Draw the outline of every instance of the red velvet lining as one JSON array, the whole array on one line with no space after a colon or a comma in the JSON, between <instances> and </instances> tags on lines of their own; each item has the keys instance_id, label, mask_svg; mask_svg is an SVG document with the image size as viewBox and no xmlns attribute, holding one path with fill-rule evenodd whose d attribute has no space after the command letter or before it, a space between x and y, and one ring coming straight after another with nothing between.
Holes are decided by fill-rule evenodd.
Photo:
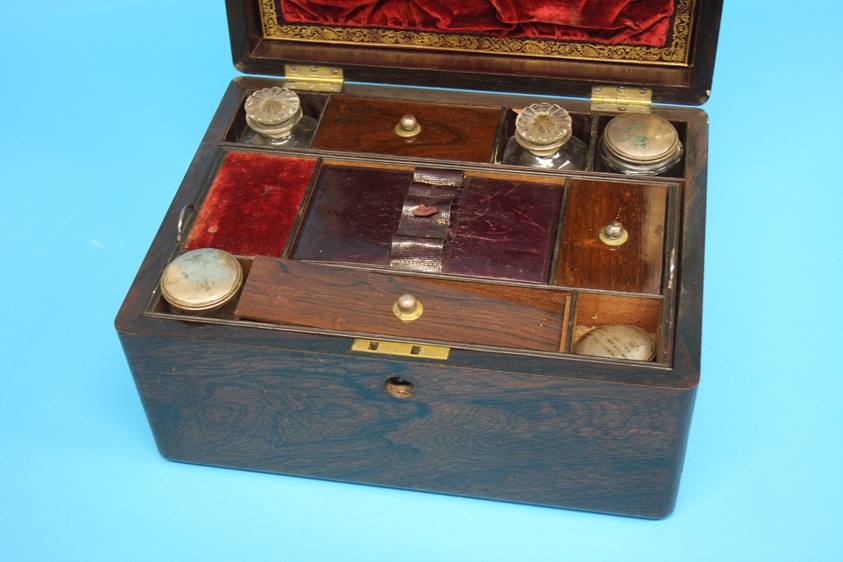
<instances>
[{"instance_id":1,"label":"red velvet lining","mask_svg":"<svg viewBox=\"0 0 843 562\"><path fill-rule=\"evenodd\" d=\"M676 0L388 0L275 0L280 4L279 15L286 23L299 23L441 32L463 32L505 37L525 37L614 44L644 45L658 47L666 45L670 35L671 18L674 13Z\"/></svg>"},{"instance_id":2,"label":"red velvet lining","mask_svg":"<svg viewBox=\"0 0 843 562\"><path fill-rule=\"evenodd\" d=\"M218 248L241 256L280 256L290 233L317 160L244 152L229 152L225 157L185 244L186 250L204 247Z\"/></svg>"}]
</instances>

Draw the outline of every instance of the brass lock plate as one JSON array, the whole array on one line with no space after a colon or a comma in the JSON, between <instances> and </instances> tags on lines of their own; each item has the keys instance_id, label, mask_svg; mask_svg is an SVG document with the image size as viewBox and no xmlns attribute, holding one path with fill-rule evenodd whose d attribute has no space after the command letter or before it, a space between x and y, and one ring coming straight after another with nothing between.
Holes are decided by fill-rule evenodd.
<instances>
[{"instance_id":1,"label":"brass lock plate","mask_svg":"<svg viewBox=\"0 0 843 562\"><path fill-rule=\"evenodd\" d=\"M367 353L441 360L447 360L450 352L450 348L441 346L375 340L358 338L354 340L352 347L352 351Z\"/></svg>"}]
</instances>

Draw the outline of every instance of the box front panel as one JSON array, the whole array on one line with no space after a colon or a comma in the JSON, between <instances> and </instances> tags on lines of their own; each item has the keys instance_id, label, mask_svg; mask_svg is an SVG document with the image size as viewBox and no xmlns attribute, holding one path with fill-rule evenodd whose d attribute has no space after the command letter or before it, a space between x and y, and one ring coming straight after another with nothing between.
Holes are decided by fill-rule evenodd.
<instances>
[{"instance_id":1,"label":"box front panel","mask_svg":"<svg viewBox=\"0 0 843 562\"><path fill-rule=\"evenodd\" d=\"M451 367L445 362L404 362L372 357L336 356L182 339L123 335L122 340L162 455L174 460L427 491L647 517L663 517L671 511L677 489L694 392L610 384Z\"/></svg>"}]
</instances>

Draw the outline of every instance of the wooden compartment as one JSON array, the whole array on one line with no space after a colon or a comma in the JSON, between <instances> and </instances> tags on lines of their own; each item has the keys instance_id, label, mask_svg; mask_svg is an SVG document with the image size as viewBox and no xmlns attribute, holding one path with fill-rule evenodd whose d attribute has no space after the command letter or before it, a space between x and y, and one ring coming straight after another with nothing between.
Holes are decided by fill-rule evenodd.
<instances>
[{"instance_id":1,"label":"wooden compartment","mask_svg":"<svg viewBox=\"0 0 843 562\"><path fill-rule=\"evenodd\" d=\"M221 249L235 255L246 256L263 255L282 256L297 223L318 163L316 158L237 150L224 151L207 194L197 210L196 217L184 242L183 251L206 247Z\"/></svg>"},{"instance_id":2,"label":"wooden compartment","mask_svg":"<svg viewBox=\"0 0 843 562\"><path fill-rule=\"evenodd\" d=\"M493 150L501 111L500 107L485 107L476 105L442 104L364 98L334 95L328 104L312 145L314 149L358 153L371 153L472 162L489 162ZM416 137L404 138L395 133L395 126L405 113L415 116L422 128Z\"/></svg>"},{"instance_id":3,"label":"wooden compartment","mask_svg":"<svg viewBox=\"0 0 843 562\"><path fill-rule=\"evenodd\" d=\"M334 267L291 260L279 260L259 257L255 260L237 307L236 315L245 319L403 338L434 340L450 345L462 343L554 352L565 349L570 293L561 290L453 280L415 275ZM401 320L395 308L401 295L411 295L421 303L418 317L411 320Z\"/></svg>"},{"instance_id":4,"label":"wooden compartment","mask_svg":"<svg viewBox=\"0 0 843 562\"><path fill-rule=\"evenodd\" d=\"M606 165L599 156L598 143L600 138L609 122L616 115L594 115L594 121L592 150L594 157L590 160L593 164L593 170L600 172L616 174L620 176L625 176ZM645 176L652 177L681 178L685 176L685 154L688 148L686 144L687 140L687 127L684 121L677 120L670 120L671 124L676 128L680 141L683 146L683 158L669 170L659 176Z\"/></svg>"},{"instance_id":5,"label":"wooden compartment","mask_svg":"<svg viewBox=\"0 0 843 562\"><path fill-rule=\"evenodd\" d=\"M541 177L498 172L467 170L450 206L441 249L441 273L544 283L548 282L556 237L565 179L560 177ZM375 166L346 161L330 160L323 163L292 254L295 259L389 267L393 240L403 213L407 210L408 192L415 170L437 170L421 166L410 168L389 164Z\"/></svg>"},{"instance_id":6,"label":"wooden compartment","mask_svg":"<svg viewBox=\"0 0 843 562\"><path fill-rule=\"evenodd\" d=\"M589 155L585 170L589 170L593 169L593 160L591 156L593 152L589 146L593 143L592 136L592 117L590 114L568 111L572 119L573 136L580 140L589 147ZM518 115L516 109L520 112L520 108L509 108L504 110L494 157L493 161L497 163L501 163L508 140L515 134L515 122ZM561 106L567 110L569 110L565 103L556 102Z\"/></svg>"},{"instance_id":7,"label":"wooden compartment","mask_svg":"<svg viewBox=\"0 0 843 562\"><path fill-rule=\"evenodd\" d=\"M233 119L225 137L226 142L240 143L249 133L250 129L246 123L245 114L245 102L249 95L260 88L254 88L256 89L244 92L242 101L238 110ZM324 108L328 100L328 94L311 92L296 92L299 97L303 114L312 118L318 122L321 119ZM265 148L273 148L270 145Z\"/></svg>"},{"instance_id":8,"label":"wooden compartment","mask_svg":"<svg viewBox=\"0 0 843 562\"><path fill-rule=\"evenodd\" d=\"M631 325L642 329L652 336L656 344L656 360L662 359L664 355L660 339L662 328L662 315L663 299L656 297L649 297L625 295L616 295L604 293L592 293L579 291L577 295L575 309L573 313L573 334L571 340L571 350L575 346L577 341L590 330L599 326L614 325Z\"/></svg>"},{"instance_id":9,"label":"wooden compartment","mask_svg":"<svg viewBox=\"0 0 843 562\"><path fill-rule=\"evenodd\" d=\"M665 227L667 219L668 188L666 184L639 184L594 180L572 179L569 186L564 210L563 229L557 266L554 278L556 284L578 288L660 294L665 244ZM619 221L628 234L626 242L615 246L605 243L600 237L601 230L612 221Z\"/></svg>"}]
</instances>

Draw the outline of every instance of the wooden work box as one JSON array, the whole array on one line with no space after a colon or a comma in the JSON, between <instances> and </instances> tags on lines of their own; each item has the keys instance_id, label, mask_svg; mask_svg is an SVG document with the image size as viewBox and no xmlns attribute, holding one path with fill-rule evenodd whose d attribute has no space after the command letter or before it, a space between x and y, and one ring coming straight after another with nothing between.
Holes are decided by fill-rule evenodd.
<instances>
[{"instance_id":1,"label":"wooden work box","mask_svg":"<svg viewBox=\"0 0 843 562\"><path fill-rule=\"evenodd\" d=\"M699 374L708 135L706 114L696 107L709 97L722 0L595 1L445 2L420 15L409 3L350 3L271 0L227 0L234 65L249 75L233 79L115 320L120 339L162 456L177 461L651 518L666 517L675 505ZM681 165L664 176L630 176L606 171L598 159L598 140L615 114L650 111L673 123L685 148ZM207 246L235 254L246 278L238 297L221 309L199 315L169 308L158 289L164 267L183 252ZM586 170L545 170L500 163L519 109L542 100L557 103L571 113L574 135L589 146ZM247 145L244 103L252 91L282 85L299 93L303 112L318 123L306 148ZM609 324L635 325L653 336L657 352L650 362L577 355L573 346L588 329ZM404 211L413 199L435 200L451 221L424 227ZM630 241L619 248L599 243L597 232L610 219L624 223ZM424 304L424 314L413 321L399 320L395 299L408 292ZM409 112L417 117L423 132L411 142L394 134L395 122ZM401 267L404 251L423 266L415 270Z\"/></svg>"}]
</instances>

